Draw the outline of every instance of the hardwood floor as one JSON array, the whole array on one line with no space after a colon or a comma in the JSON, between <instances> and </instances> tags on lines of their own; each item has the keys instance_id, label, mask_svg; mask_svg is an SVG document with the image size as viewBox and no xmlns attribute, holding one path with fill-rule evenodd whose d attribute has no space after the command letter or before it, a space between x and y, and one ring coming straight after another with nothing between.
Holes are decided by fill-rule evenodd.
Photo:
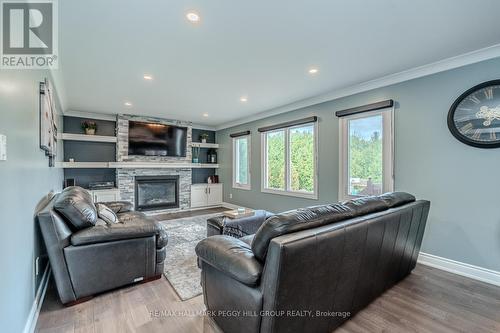
<instances>
[{"instance_id":1,"label":"hardwood floor","mask_svg":"<svg viewBox=\"0 0 500 333\"><path fill-rule=\"evenodd\" d=\"M335 331L338 332L496 332L500 332L500 287L494 286L418 264L412 274L384 294ZM221 332L201 314L204 308L202 296L183 302L179 300L168 281L163 276L160 280L121 289L100 295L89 301L72 307L65 307L60 304L53 283L50 283L38 320L36 331L41 333L56 332L102 332L107 333L120 332L208 332Z\"/></svg>"}]
</instances>

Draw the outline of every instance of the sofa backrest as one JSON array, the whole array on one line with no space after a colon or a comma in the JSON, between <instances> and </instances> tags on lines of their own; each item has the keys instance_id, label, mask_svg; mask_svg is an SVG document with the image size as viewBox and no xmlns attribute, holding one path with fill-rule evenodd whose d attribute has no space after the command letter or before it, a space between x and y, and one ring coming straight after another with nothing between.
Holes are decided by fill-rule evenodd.
<instances>
[{"instance_id":1,"label":"sofa backrest","mask_svg":"<svg viewBox=\"0 0 500 333\"><path fill-rule=\"evenodd\" d=\"M57 289L61 299L67 302L76 300L65 259L64 252L64 248L70 245L72 232L64 219L54 208L54 204L60 194L55 195L52 193L47 196L39 203L35 212L35 222L39 224L49 258L53 275L56 282Z\"/></svg>"},{"instance_id":2,"label":"sofa backrest","mask_svg":"<svg viewBox=\"0 0 500 333\"><path fill-rule=\"evenodd\" d=\"M66 220L75 231L81 230L95 225L97 221L97 210L94 204L90 193L81 187L73 186L64 189L57 197L54 203L54 207Z\"/></svg>"},{"instance_id":3,"label":"sofa backrest","mask_svg":"<svg viewBox=\"0 0 500 333\"><path fill-rule=\"evenodd\" d=\"M275 215L267 219L260 227L256 233L251 245L255 255L260 261L265 261L269 245L272 239L279 236L342 221L356 217L382 211L408 203L416 200L413 195L403 192L392 192L380 196L364 197L340 203L302 208Z\"/></svg>"},{"instance_id":4,"label":"sofa backrest","mask_svg":"<svg viewBox=\"0 0 500 333\"><path fill-rule=\"evenodd\" d=\"M346 312L353 314L362 308L388 288L407 275L415 266L421 243L430 206L430 202L422 200L403 204L404 200L399 200L400 196L387 196L381 199L391 202L393 208L321 226L282 235L271 239L266 259L260 287L264 296L263 310L283 311L300 310L321 311L320 315L305 319L298 316L266 316L262 318L261 331L280 331L301 332L305 331L330 332L344 321Z\"/></svg>"}]
</instances>

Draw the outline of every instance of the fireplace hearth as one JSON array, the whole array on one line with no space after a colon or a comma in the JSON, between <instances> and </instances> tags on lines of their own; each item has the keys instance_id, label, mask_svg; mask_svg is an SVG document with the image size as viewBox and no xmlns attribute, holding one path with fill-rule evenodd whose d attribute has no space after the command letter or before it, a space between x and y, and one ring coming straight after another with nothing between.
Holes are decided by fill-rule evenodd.
<instances>
[{"instance_id":1,"label":"fireplace hearth","mask_svg":"<svg viewBox=\"0 0 500 333\"><path fill-rule=\"evenodd\" d=\"M135 177L135 207L137 211L179 208L179 176L143 176L139 177Z\"/></svg>"}]
</instances>

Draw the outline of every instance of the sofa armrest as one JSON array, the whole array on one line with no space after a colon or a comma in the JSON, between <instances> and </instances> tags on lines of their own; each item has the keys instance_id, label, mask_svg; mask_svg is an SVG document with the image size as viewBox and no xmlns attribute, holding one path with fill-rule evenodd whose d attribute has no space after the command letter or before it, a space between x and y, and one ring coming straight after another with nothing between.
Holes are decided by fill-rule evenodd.
<instances>
[{"instance_id":1,"label":"sofa armrest","mask_svg":"<svg viewBox=\"0 0 500 333\"><path fill-rule=\"evenodd\" d=\"M221 235L223 232L223 230L225 218L223 215L220 215L207 219L207 237L209 237L215 235Z\"/></svg>"},{"instance_id":2,"label":"sofa armrest","mask_svg":"<svg viewBox=\"0 0 500 333\"><path fill-rule=\"evenodd\" d=\"M260 227L265 221L268 218L274 215L274 214L264 210L256 210L254 215L235 219L231 219L221 215L211 218L207 220L207 235L208 237L213 235L222 234L239 238L253 234L255 234Z\"/></svg>"},{"instance_id":3,"label":"sofa armrest","mask_svg":"<svg viewBox=\"0 0 500 333\"><path fill-rule=\"evenodd\" d=\"M100 202L105 205L116 213L120 213L129 212L133 210L133 205L131 202L123 201L114 201L110 202Z\"/></svg>"},{"instance_id":4,"label":"sofa armrest","mask_svg":"<svg viewBox=\"0 0 500 333\"><path fill-rule=\"evenodd\" d=\"M242 283L249 286L254 286L258 284L261 276L263 267L259 261L254 256L250 246L237 238L225 235L215 235L207 238L198 243L196 247L196 253L201 260Z\"/></svg>"}]
</instances>

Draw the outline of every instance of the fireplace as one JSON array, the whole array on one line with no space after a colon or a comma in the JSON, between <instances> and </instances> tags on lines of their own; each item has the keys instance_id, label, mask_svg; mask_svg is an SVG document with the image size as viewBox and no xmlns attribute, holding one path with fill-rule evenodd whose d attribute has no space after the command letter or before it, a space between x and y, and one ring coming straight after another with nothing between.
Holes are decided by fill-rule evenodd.
<instances>
[{"instance_id":1,"label":"fireplace","mask_svg":"<svg viewBox=\"0 0 500 333\"><path fill-rule=\"evenodd\" d=\"M140 177L135 177L135 207L137 211L179 208L179 176L142 176Z\"/></svg>"}]
</instances>

